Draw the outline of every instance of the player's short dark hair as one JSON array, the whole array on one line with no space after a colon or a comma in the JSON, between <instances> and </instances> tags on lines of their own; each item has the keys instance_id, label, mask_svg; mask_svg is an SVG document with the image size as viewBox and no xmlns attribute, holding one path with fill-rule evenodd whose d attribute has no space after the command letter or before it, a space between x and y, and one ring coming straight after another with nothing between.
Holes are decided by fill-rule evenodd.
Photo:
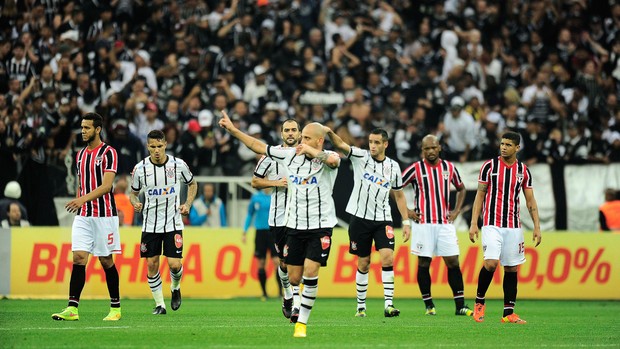
<instances>
[{"instance_id":1,"label":"player's short dark hair","mask_svg":"<svg viewBox=\"0 0 620 349\"><path fill-rule=\"evenodd\" d=\"M294 122L296 125L298 130L300 130L300 125L298 121L296 119L292 118L289 118L287 119L281 124L284 125L284 123L290 122Z\"/></svg>"},{"instance_id":2,"label":"player's short dark hair","mask_svg":"<svg viewBox=\"0 0 620 349\"><path fill-rule=\"evenodd\" d=\"M149 139L153 139L163 141L165 141L165 135L163 131L159 130L153 130L149 132L147 136L147 140Z\"/></svg>"},{"instance_id":3,"label":"player's short dark hair","mask_svg":"<svg viewBox=\"0 0 620 349\"><path fill-rule=\"evenodd\" d=\"M381 135L383 141L386 142L389 140L389 136L386 130L385 130L381 128L376 128L372 130L370 134L379 135Z\"/></svg>"},{"instance_id":4,"label":"player's short dark hair","mask_svg":"<svg viewBox=\"0 0 620 349\"><path fill-rule=\"evenodd\" d=\"M512 141L514 145L519 145L520 143L520 134L512 131L507 131L502 135L502 139L507 139Z\"/></svg>"},{"instance_id":5,"label":"player's short dark hair","mask_svg":"<svg viewBox=\"0 0 620 349\"><path fill-rule=\"evenodd\" d=\"M94 128L101 127L102 129L103 125L103 117L100 115L96 113L91 112L84 115L82 117L83 120L92 120L93 122L93 126Z\"/></svg>"}]
</instances>

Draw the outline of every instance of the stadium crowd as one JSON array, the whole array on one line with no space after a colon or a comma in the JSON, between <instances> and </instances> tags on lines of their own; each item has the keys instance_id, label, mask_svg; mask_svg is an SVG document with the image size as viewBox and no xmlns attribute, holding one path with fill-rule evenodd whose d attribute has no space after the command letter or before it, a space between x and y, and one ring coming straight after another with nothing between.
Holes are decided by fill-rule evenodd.
<instances>
[{"instance_id":1,"label":"stadium crowd","mask_svg":"<svg viewBox=\"0 0 620 349\"><path fill-rule=\"evenodd\" d=\"M153 0L73 1L51 0L0 0L0 187L13 180L19 180L28 192L52 196L74 195L75 174L72 168L76 151L83 146L80 135L80 115L93 110L105 116L104 140L119 151L119 174L128 174L136 163L146 156L146 136L152 129L164 129L170 154L184 158L195 175L252 176L256 155L216 125L222 110L227 110L236 126L272 144L278 143L280 123L290 117L304 124L314 120L333 128L346 143L366 148L367 134L376 127L387 129L391 137L388 155L406 166L419 159L421 138L429 132L441 138L445 159L463 162L497 156L500 134L508 129L521 133L524 147L518 157L527 163L607 163L620 161L620 2L585 0L395 0L391 1L319 0Z\"/></svg>"}]
</instances>

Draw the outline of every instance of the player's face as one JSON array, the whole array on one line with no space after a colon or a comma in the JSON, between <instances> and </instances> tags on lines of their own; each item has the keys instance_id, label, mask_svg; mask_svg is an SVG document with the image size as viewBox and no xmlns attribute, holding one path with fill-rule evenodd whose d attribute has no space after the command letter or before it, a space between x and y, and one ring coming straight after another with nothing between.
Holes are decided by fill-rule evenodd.
<instances>
[{"instance_id":1,"label":"player's face","mask_svg":"<svg viewBox=\"0 0 620 349\"><path fill-rule=\"evenodd\" d=\"M81 123L81 132L83 141L87 143L90 143L96 139L97 135L97 130L98 129L93 126L93 120L82 120Z\"/></svg>"},{"instance_id":2,"label":"player's face","mask_svg":"<svg viewBox=\"0 0 620 349\"><path fill-rule=\"evenodd\" d=\"M435 163L439 157L439 154L441 150L441 147L439 143L435 140L431 140L423 142L422 147L422 152L423 158L432 163Z\"/></svg>"},{"instance_id":3,"label":"player's face","mask_svg":"<svg viewBox=\"0 0 620 349\"><path fill-rule=\"evenodd\" d=\"M154 163L159 164L163 163L165 159L165 154L166 144L165 140L153 139L149 138L147 142L147 148L151 157Z\"/></svg>"},{"instance_id":4,"label":"player's face","mask_svg":"<svg viewBox=\"0 0 620 349\"><path fill-rule=\"evenodd\" d=\"M287 147L295 147L299 143L300 137L300 130L299 130L296 122L291 121L285 122L282 126L281 136L283 140Z\"/></svg>"},{"instance_id":5,"label":"player's face","mask_svg":"<svg viewBox=\"0 0 620 349\"><path fill-rule=\"evenodd\" d=\"M387 148L388 142L383 140L383 137L379 134L369 134L369 147L370 153L373 158L378 158L380 161L385 155L385 149Z\"/></svg>"},{"instance_id":6,"label":"player's face","mask_svg":"<svg viewBox=\"0 0 620 349\"><path fill-rule=\"evenodd\" d=\"M317 149L321 149L322 147L320 146L322 138L312 129L307 126L303 129L301 137L301 142L302 144L306 144L311 147Z\"/></svg>"},{"instance_id":7,"label":"player's face","mask_svg":"<svg viewBox=\"0 0 620 349\"><path fill-rule=\"evenodd\" d=\"M502 138L500 142L500 153L503 159L511 159L516 157L516 153L517 153L520 147L518 144L513 143L513 141L508 139Z\"/></svg>"}]
</instances>

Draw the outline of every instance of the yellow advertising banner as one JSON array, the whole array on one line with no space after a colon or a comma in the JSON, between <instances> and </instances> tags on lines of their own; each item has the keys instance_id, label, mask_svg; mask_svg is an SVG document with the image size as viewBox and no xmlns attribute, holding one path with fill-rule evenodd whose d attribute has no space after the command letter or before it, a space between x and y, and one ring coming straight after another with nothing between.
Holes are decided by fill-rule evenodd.
<instances>
[{"instance_id":1,"label":"yellow advertising banner","mask_svg":"<svg viewBox=\"0 0 620 349\"><path fill-rule=\"evenodd\" d=\"M620 249L620 235L589 233L546 233L540 246L536 248L530 243L526 250L527 261L519 270L519 299L591 299L620 300L620 260L612 254ZM261 294L256 271L257 263L253 255L253 239L248 235L247 244L241 244L241 229L214 229L188 228L184 233L184 272L182 287L184 296L218 298L257 296ZM72 266L71 239L70 227L24 228L12 231L11 239L10 297L63 298L67 296ZM356 257L348 253L348 236L344 229L335 229L328 265L320 271L320 297L355 297ZM146 279L146 261L140 258L140 231L138 227L121 228L122 254L114 257L120 276L122 297L149 298L151 294ZM395 296L399 298L419 298L420 294L416 280L417 258L409 253L409 244L398 244L394 256ZM461 255L460 260L467 298L474 298L479 271L483 263L481 245L469 243L466 233L459 233ZM87 266L87 282L82 296L104 298L108 296L104 273L97 259L92 257ZM447 270L441 258L434 258L431 267L432 293L435 298L451 298L452 294L447 281ZM381 268L377 252L372 253L368 297L382 297ZM498 269L488 293L488 298L503 298L501 282L503 271ZM267 263L268 291L271 297L277 295L274 265ZM161 271L166 286L170 281L169 270L162 256ZM531 233L526 234L526 247Z\"/></svg>"}]
</instances>

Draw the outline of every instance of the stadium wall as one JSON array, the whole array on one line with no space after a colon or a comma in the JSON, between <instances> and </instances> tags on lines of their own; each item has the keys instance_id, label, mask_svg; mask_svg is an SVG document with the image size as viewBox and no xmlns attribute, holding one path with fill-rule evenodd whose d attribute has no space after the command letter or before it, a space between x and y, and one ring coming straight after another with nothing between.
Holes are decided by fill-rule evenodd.
<instances>
[{"instance_id":1,"label":"stadium wall","mask_svg":"<svg viewBox=\"0 0 620 349\"><path fill-rule=\"evenodd\" d=\"M614 253L620 249L620 235L596 233L543 233L543 242L538 248L534 248L527 231L526 240L526 263L520 268L519 299L583 299L620 300L620 261ZM72 263L71 250L71 230L67 227L32 228L0 229L0 261L4 267L0 269L0 294L12 298L67 298ZM253 257L253 237L248 235L248 243L241 244L241 228L216 229L188 228L184 233L184 277L182 283L184 296L200 298L258 297L261 293L256 274L256 261ZM328 266L320 272L320 297L355 297L356 258L348 253L348 236L344 229L335 229ZM121 228L123 253L115 258L121 281L121 295L125 298L150 298L151 294L146 281L146 261L139 258L140 242L140 228ZM400 243L402 239L398 233L394 264L397 298L420 298L416 281L417 259L409 253L409 245ZM466 297L472 298L475 293L478 272L482 264L482 249L479 243L472 244L464 231L459 236ZM103 270L94 257L90 259L87 269L87 283L83 293L84 298L108 298ZM434 298L452 298L447 281L447 270L440 258L435 258L431 267ZM373 252L368 297L383 297L377 252ZM501 272L497 272L488 294L488 298L502 298ZM267 272L269 277L268 290L273 297L277 294L273 266L269 264ZM167 288L170 280L166 263L162 263L161 273Z\"/></svg>"}]
</instances>

